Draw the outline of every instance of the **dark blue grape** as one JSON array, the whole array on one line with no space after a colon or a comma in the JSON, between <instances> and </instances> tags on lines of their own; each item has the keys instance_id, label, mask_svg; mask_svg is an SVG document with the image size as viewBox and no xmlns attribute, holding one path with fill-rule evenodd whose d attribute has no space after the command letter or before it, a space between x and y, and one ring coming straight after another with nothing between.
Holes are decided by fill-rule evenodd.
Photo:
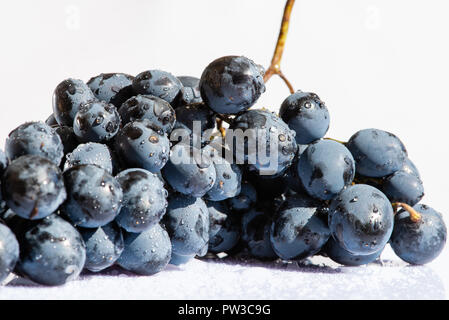
<instances>
[{"instance_id":1,"label":"dark blue grape","mask_svg":"<svg viewBox=\"0 0 449 320\"><path fill-rule=\"evenodd\" d=\"M413 174L419 178L420 178L420 174L417 168L413 162L408 158L407 157L401 169L402 170L410 174Z\"/></svg>"},{"instance_id":2,"label":"dark blue grape","mask_svg":"<svg viewBox=\"0 0 449 320\"><path fill-rule=\"evenodd\" d=\"M172 140L179 140L179 137L182 137L184 143L187 143L186 138L191 140L188 142L201 143L210 139L210 135L215 127L216 121L215 113L203 103L197 103L178 107L176 110L176 122ZM209 135L205 131L209 130ZM195 143L194 145L198 147Z\"/></svg>"},{"instance_id":3,"label":"dark blue grape","mask_svg":"<svg viewBox=\"0 0 449 320\"><path fill-rule=\"evenodd\" d=\"M145 71L137 75L134 79L132 85L135 93L140 94L148 95L152 95L163 99L169 103L173 102L180 92L182 85L178 78L167 72L159 70L148 70L150 71Z\"/></svg>"},{"instance_id":4,"label":"dark blue grape","mask_svg":"<svg viewBox=\"0 0 449 320\"><path fill-rule=\"evenodd\" d=\"M115 140L115 150L120 160L129 167L135 167L142 168L154 173L159 172L166 164L169 158L170 142L166 134L158 127L147 119L143 119L128 123L118 134Z\"/></svg>"},{"instance_id":5,"label":"dark blue grape","mask_svg":"<svg viewBox=\"0 0 449 320\"><path fill-rule=\"evenodd\" d=\"M179 79L183 86L181 89L181 92L174 106L175 108L186 105L194 103L198 103L203 102L200 92L199 85L200 79L195 77L187 76L178 76L177 78Z\"/></svg>"},{"instance_id":6,"label":"dark blue grape","mask_svg":"<svg viewBox=\"0 0 449 320\"><path fill-rule=\"evenodd\" d=\"M241 230L241 223L239 217L240 216L232 215L226 203L224 202L207 201L206 203L209 213L209 219L210 223L209 228L209 251L215 253L225 252L230 250L236 246L240 238Z\"/></svg>"},{"instance_id":7,"label":"dark blue grape","mask_svg":"<svg viewBox=\"0 0 449 320\"><path fill-rule=\"evenodd\" d=\"M330 231L324 218L326 215L319 202L303 195L298 195L287 198L282 204L274 218L271 226L270 237L271 244L273 249L280 258L284 260L301 260L312 256L319 252L329 239L330 235Z\"/></svg>"},{"instance_id":8,"label":"dark blue grape","mask_svg":"<svg viewBox=\"0 0 449 320\"><path fill-rule=\"evenodd\" d=\"M430 262L436 258L442 251L446 242L447 236L447 230L442 215L429 206L422 204L416 204L413 208L420 214L421 218L418 222L412 221L408 212L401 210L396 216L394 229L390 240L390 244L395 253L403 260L411 264L422 265Z\"/></svg>"},{"instance_id":9,"label":"dark blue grape","mask_svg":"<svg viewBox=\"0 0 449 320\"><path fill-rule=\"evenodd\" d=\"M316 140L323 138L329 128L330 118L328 110L325 105L316 94L307 92L298 91L286 98L282 104L279 111L279 116L287 123L290 128L296 132L296 142L299 144L308 144Z\"/></svg>"},{"instance_id":10,"label":"dark blue grape","mask_svg":"<svg viewBox=\"0 0 449 320\"><path fill-rule=\"evenodd\" d=\"M379 258L383 250L383 248L371 254L365 255L355 255L349 252L344 249L335 241L333 237L332 236L324 247L323 250L326 255L335 262L343 265L350 266L359 266L367 264L374 262L378 258Z\"/></svg>"},{"instance_id":11,"label":"dark blue grape","mask_svg":"<svg viewBox=\"0 0 449 320\"><path fill-rule=\"evenodd\" d=\"M234 212L245 212L249 210L254 207L254 206L257 201L257 193L256 189L251 183L247 181L243 181L241 184L241 189L240 193L236 196L227 200L230 209Z\"/></svg>"},{"instance_id":12,"label":"dark blue grape","mask_svg":"<svg viewBox=\"0 0 449 320\"><path fill-rule=\"evenodd\" d=\"M13 271L17 262L19 258L19 245L17 240L13 232L4 224L0 223L0 283Z\"/></svg>"},{"instance_id":13,"label":"dark blue grape","mask_svg":"<svg viewBox=\"0 0 449 320\"><path fill-rule=\"evenodd\" d=\"M104 226L96 228L78 228L79 231L86 245L86 260L84 268L94 272L99 272L113 265L120 256L124 248L124 242L122 232L115 222L112 222Z\"/></svg>"},{"instance_id":14,"label":"dark blue grape","mask_svg":"<svg viewBox=\"0 0 449 320\"><path fill-rule=\"evenodd\" d=\"M78 231L81 235L86 245L86 263L84 264L84 268L93 272L99 272L113 265L120 256L123 250L124 246L122 230L117 225L114 221L104 226L96 228L78 228Z\"/></svg>"},{"instance_id":15,"label":"dark blue grape","mask_svg":"<svg viewBox=\"0 0 449 320\"><path fill-rule=\"evenodd\" d=\"M84 242L78 231L69 223L57 215L53 214L39 221L31 222L22 220L15 223L12 228L18 238L20 249L20 258L16 268L19 274L37 283L52 286L61 285L69 281L76 279L81 272L84 266L86 258L86 251Z\"/></svg>"},{"instance_id":16,"label":"dark blue grape","mask_svg":"<svg viewBox=\"0 0 449 320\"><path fill-rule=\"evenodd\" d=\"M203 197L214 185L217 178L215 167L208 154L202 150L197 149L181 143L174 146L170 152L170 158L167 164L162 171L163 176L167 183L175 190L186 195L197 197Z\"/></svg>"},{"instance_id":17,"label":"dark blue grape","mask_svg":"<svg viewBox=\"0 0 449 320\"><path fill-rule=\"evenodd\" d=\"M355 175L355 165L354 160L350 152L343 144L330 140L318 140L309 145L309 146L300 157L297 168L298 174L305 189L309 195L315 198L323 200L329 200L333 198L346 186L351 184Z\"/></svg>"},{"instance_id":18,"label":"dark blue grape","mask_svg":"<svg viewBox=\"0 0 449 320\"><path fill-rule=\"evenodd\" d=\"M263 208L266 210L258 209L252 209L244 214L242 217L242 235L241 237L251 256L260 259L275 259L277 256L272 247L270 239L271 219L267 212L267 208Z\"/></svg>"},{"instance_id":19,"label":"dark blue grape","mask_svg":"<svg viewBox=\"0 0 449 320\"><path fill-rule=\"evenodd\" d=\"M68 79L61 82L56 88L53 95L53 112L55 118L59 125L72 126L76 114L81 106L92 101L96 100L95 96L87 85L83 81L75 79Z\"/></svg>"},{"instance_id":20,"label":"dark blue grape","mask_svg":"<svg viewBox=\"0 0 449 320\"><path fill-rule=\"evenodd\" d=\"M332 235L342 248L356 255L366 255L375 253L385 246L388 241L393 230L394 217L392 207L387 197L377 189L368 185L358 184L348 187L338 194L338 196L332 200L329 211L328 222Z\"/></svg>"},{"instance_id":21,"label":"dark blue grape","mask_svg":"<svg viewBox=\"0 0 449 320\"><path fill-rule=\"evenodd\" d=\"M203 149L209 154L216 171L216 180L212 188L206 193L205 197L212 201L221 201L230 198L234 197L240 193L241 185L241 178L242 176L240 168L236 164L232 163L221 157L217 149L211 146L207 146Z\"/></svg>"},{"instance_id":22,"label":"dark blue grape","mask_svg":"<svg viewBox=\"0 0 449 320\"><path fill-rule=\"evenodd\" d=\"M72 152L66 155L66 161L64 166L64 170L67 170L73 167L80 165L95 165L105 170L110 174L112 174L114 170L113 163L113 158L111 150L107 146L103 144L97 143L87 143L78 145Z\"/></svg>"},{"instance_id":23,"label":"dark blue grape","mask_svg":"<svg viewBox=\"0 0 449 320\"><path fill-rule=\"evenodd\" d=\"M146 230L159 223L166 211L167 203L166 199L168 194L161 179L157 175L143 169L129 169L119 173L116 177L122 188L123 192L123 204L120 212L116 219L117 223L128 232L141 232Z\"/></svg>"},{"instance_id":24,"label":"dark blue grape","mask_svg":"<svg viewBox=\"0 0 449 320\"><path fill-rule=\"evenodd\" d=\"M50 126L52 127L55 126L59 125L55 118L53 113L46 119L45 123Z\"/></svg>"},{"instance_id":25,"label":"dark blue grape","mask_svg":"<svg viewBox=\"0 0 449 320\"><path fill-rule=\"evenodd\" d=\"M347 143L346 145L352 154L356 162L357 173L369 177L381 177L389 175L401 169L407 157L407 152L403 144L394 134L384 131L376 129L364 129L354 134Z\"/></svg>"},{"instance_id":26,"label":"dark blue grape","mask_svg":"<svg viewBox=\"0 0 449 320\"><path fill-rule=\"evenodd\" d=\"M225 114L236 114L250 108L258 99L265 90L265 84L263 78L264 72L263 67L257 65L251 60L242 56L226 56L217 59L210 63L203 71L199 85L202 99L211 109L218 113Z\"/></svg>"},{"instance_id":27,"label":"dark blue grape","mask_svg":"<svg viewBox=\"0 0 449 320\"><path fill-rule=\"evenodd\" d=\"M30 219L41 219L53 213L65 200L67 196L61 171L55 164L46 158L35 155L25 155L11 162L2 178L2 192L7 205L18 215L23 218Z\"/></svg>"},{"instance_id":28,"label":"dark blue grape","mask_svg":"<svg viewBox=\"0 0 449 320\"><path fill-rule=\"evenodd\" d=\"M119 108L121 104L134 95L132 87L132 82L134 78L130 75L125 74L121 73L109 73L103 74L103 73L99 75L90 79L87 84L97 99L110 103Z\"/></svg>"},{"instance_id":29,"label":"dark blue grape","mask_svg":"<svg viewBox=\"0 0 449 320\"><path fill-rule=\"evenodd\" d=\"M172 257L170 263L177 265L186 263L197 255L202 257L207 253L209 238L209 214L207 206L201 198L197 198L180 194L175 194L170 197L166 215L164 216L163 221L171 238L172 246Z\"/></svg>"},{"instance_id":30,"label":"dark blue grape","mask_svg":"<svg viewBox=\"0 0 449 320\"><path fill-rule=\"evenodd\" d=\"M424 189L423 184L419 177L412 173L407 172L400 169L390 176L387 177L383 185L382 190L391 202L400 202L408 204L413 206L419 202L424 196Z\"/></svg>"},{"instance_id":31,"label":"dark blue grape","mask_svg":"<svg viewBox=\"0 0 449 320\"><path fill-rule=\"evenodd\" d=\"M112 139L116 135L120 128L121 120L116 107L103 101L95 101L85 104L80 107L78 112L75 116L73 126L74 132L80 141L87 142L106 142Z\"/></svg>"},{"instance_id":32,"label":"dark blue grape","mask_svg":"<svg viewBox=\"0 0 449 320\"><path fill-rule=\"evenodd\" d=\"M295 132L289 128L283 121L273 113L265 110L249 110L236 117L230 126L233 137L227 135L226 141L229 149L234 151L237 164L248 163L248 169L263 175L279 176L290 166L297 151L297 145L295 139Z\"/></svg>"},{"instance_id":33,"label":"dark blue grape","mask_svg":"<svg viewBox=\"0 0 449 320\"><path fill-rule=\"evenodd\" d=\"M172 252L172 248L169 236L165 229L158 224L141 233L124 233L125 244L125 248L117 262L121 267L132 272L143 275L153 275L163 270L168 264L171 258Z\"/></svg>"},{"instance_id":34,"label":"dark blue grape","mask_svg":"<svg viewBox=\"0 0 449 320\"><path fill-rule=\"evenodd\" d=\"M64 171L64 180L68 196L67 200L62 207L64 215L76 226L91 228L96 228L107 224L114 220L121 208L123 196L122 188L115 178L102 168L92 165L80 165Z\"/></svg>"},{"instance_id":35,"label":"dark blue grape","mask_svg":"<svg viewBox=\"0 0 449 320\"><path fill-rule=\"evenodd\" d=\"M29 122L19 126L10 133L6 141L6 146L5 151L9 161L16 159L21 156L26 155L37 155L48 158L51 161L57 165L59 165L64 155L64 148L60 136L49 126L42 122Z\"/></svg>"},{"instance_id":36,"label":"dark blue grape","mask_svg":"<svg viewBox=\"0 0 449 320\"><path fill-rule=\"evenodd\" d=\"M59 136L61 139L63 145L63 149L64 155L66 155L74 150L79 144L78 140L74 132L72 127L55 125L57 126L52 127Z\"/></svg>"},{"instance_id":37,"label":"dark blue grape","mask_svg":"<svg viewBox=\"0 0 449 320\"><path fill-rule=\"evenodd\" d=\"M155 96L147 95L138 95L125 101L120 108L119 111L122 121L122 125L132 122L136 120L147 119L155 124L168 134L172 131L176 121L175 111L168 102Z\"/></svg>"}]
</instances>

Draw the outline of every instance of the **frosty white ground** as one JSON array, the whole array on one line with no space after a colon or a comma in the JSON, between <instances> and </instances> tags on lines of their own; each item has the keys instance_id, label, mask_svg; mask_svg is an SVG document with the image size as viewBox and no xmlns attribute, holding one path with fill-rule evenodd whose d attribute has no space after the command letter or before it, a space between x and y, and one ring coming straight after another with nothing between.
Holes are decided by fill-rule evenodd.
<instances>
[{"instance_id":1,"label":"frosty white ground","mask_svg":"<svg viewBox=\"0 0 449 320\"><path fill-rule=\"evenodd\" d=\"M168 266L166 270L154 276L137 276L114 269L100 275L83 275L80 279L59 287L51 288L34 285L22 279L14 279L5 287L0 288L0 299L202 299L374 299L446 299L445 291L447 258L446 253L432 264L426 266L412 267L398 260L388 248L382 257L382 264L377 263L362 267L343 267L333 263L327 258L318 257L311 260L312 264L298 266L297 264L267 263L248 261L222 260L218 262L194 260L182 267Z\"/></svg>"}]
</instances>

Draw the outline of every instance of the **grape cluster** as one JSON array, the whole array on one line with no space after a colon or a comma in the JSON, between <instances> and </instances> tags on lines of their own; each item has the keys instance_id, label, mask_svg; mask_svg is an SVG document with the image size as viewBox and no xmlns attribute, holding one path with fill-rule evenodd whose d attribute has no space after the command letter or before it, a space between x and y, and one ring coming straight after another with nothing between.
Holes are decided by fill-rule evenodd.
<instances>
[{"instance_id":1,"label":"grape cluster","mask_svg":"<svg viewBox=\"0 0 449 320\"><path fill-rule=\"evenodd\" d=\"M299 91L287 97L280 107L278 115L263 109L250 109L265 90L264 69L245 56L227 56L215 60L206 67L200 79L185 76L178 77L161 70L144 71L135 77L121 73L101 74L85 82L75 79L66 79L56 87L53 97L53 114L44 122L27 122L12 131L6 141L5 152L0 150L0 281L13 272L42 285L59 285L76 278L84 270L99 272L114 265L138 274L149 275L162 271L168 264L181 265L196 257L213 256L242 256L265 260L299 261L316 255L326 256L340 264L354 266L370 263L378 258L388 242L400 258L411 264L425 264L436 258L444 247L447 231L441 214L420 202L424 195L422 181L402 142L394 134L376 129L365 129L356 133L345 143L325 137L330 121L328 108L317 94Z\"/></svg>"}]
</instances>

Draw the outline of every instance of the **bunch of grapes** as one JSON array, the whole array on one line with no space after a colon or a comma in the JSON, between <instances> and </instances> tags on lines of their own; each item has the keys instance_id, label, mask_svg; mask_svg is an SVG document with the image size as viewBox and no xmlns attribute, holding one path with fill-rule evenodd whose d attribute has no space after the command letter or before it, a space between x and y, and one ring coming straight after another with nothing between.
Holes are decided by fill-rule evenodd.
<instances>
[{"instance_id":1,"label":"bunch of grapes","mask_svg":"<svg viewBox=\"0 0 449 320\"><path fill-rule=\"evenodd\" d=\"M11 131L0 157L1 181L0 278L4 279L11 271L44 285L59 285L77 277L84 269L97 273L115 265L138 274L149 275L162 271L168 263L181 265L196 257L225 253L229 256L246 256L266 260L298 261L320 254L344 265L362 265L376 260L388 242L400 258L411 264L425 264L437 257L445 244L447 231L441 214L421 202L424 194L419 172L411 161L403 144L394 134L377 129L367 129L356 132L346 143L325 137L330 121L328 108L316 93L297 91L287 97L280 107L278 115L263 109L251 108L265 90L264 69L245 56L226 56L209 63L200 78L175 76L160 70L145 71L135 77L125 74L102 74L87 81L68 79L58 84L53 97L53 114L44 122L28 122Z\"/></svg>"}]
</instances>

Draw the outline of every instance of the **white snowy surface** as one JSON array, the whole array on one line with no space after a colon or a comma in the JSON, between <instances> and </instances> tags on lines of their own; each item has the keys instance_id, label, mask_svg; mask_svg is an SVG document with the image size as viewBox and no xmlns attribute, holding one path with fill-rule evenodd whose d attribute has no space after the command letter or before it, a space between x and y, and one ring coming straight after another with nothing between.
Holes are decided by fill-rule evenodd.
<instances>
[{"instance_id":1,"label":"white snowy surface","mask_svg":"<svg viewBox=\"0 0 449 320\"><path fill-rule=\"evenodd\" d=\"M331 262L328 258L318 257L303 265L292 263L222 260L218 262L197 260L193 260L181 267L169 266L162 272L153 276L136 276L125 272L120 269L113 269L101 274L89 274L60 287L45 287L35 285L24 279L15 278L7 286L0 288L0 299L148 299L189 299L198 300L221 299L385 299L447 299L445 291L449 278L445 270L444 256L427 266L410 266L398 260L389 248L383 253L381 262L359 267L343 267Z\"/></svg>"}]
</instances>

